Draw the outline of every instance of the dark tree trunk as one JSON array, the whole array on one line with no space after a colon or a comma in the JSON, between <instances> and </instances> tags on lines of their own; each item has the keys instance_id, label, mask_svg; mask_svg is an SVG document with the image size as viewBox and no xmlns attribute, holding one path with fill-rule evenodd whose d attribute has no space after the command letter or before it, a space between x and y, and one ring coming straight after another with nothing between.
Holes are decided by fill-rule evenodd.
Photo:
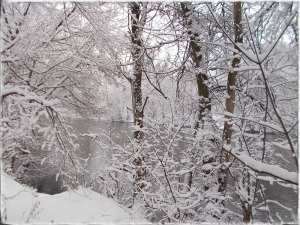
<instances>
[{"instance_id":1,"label":"dark tree trunk","mask_svg":"<svg viewBox=\"0 0 300 225\"><path fill-rule=\"evenodd\" d=\"M230 88L235 86L237 73L232 71L233 72L229 72L228 76L227 85L227 93L229 97L227 98L225 103L227 112L232 113L234 112L235 90ZM234 5L234 11L235 37L235 43L241 43L243 42L242 31L242 23L241 25L242 17L242 11L241 2L235 2ZM220 188L219 191L223 193L225 193L227 184L228 170L229 169L221 169L219 179L220 184ZM232 124L227 122L226 121L224 125L223 136L223 141L225 141L225 143L229 145L231 143L232 129ZM221 163L226 162L224 161L229 162L229 155L223 148L222 151ZM232 68L235 68L239 66L240 60L239 58L234 58L232 64ZM226 120L231 118L229 116L225 116Z\"/></svg>"},{"instance_id":2,"label":"dark tree trunk","mask_svg":"<svg viewBox=\"0 0 300 225\"><path fill-rule=\"evenodd\" d=\"M198 72L195 74L196 78L199 99L198 114L198 120L195 126L196 131L199 127L203 128L204 122L203 118L206 116L206 113L211 111L211 107L210 103L211 103L209 88L206 83L208 79L207 75L202 72ZM201 69L201 62L203 61L203 57L201 51L201 46L197 42L199 39L199 35L198 31L194 31L189 30L188 33L190 37L190 51L191 57L194 63L195 69ZM186 28L190 28L195 22L191 16L192 12L192 7L191 3L187 2L182 2L181 5L184 21ZM195 27L198 24L194 24Z\"/></svg>"},{"instance_id":3,"label":"dark tree trunk","mask_svg":"<svg viewBox=\"0 0 300 225\"><path fill-rule=\"evenodd\" d=\"M191 3L187 2L182 2L181 5L185 27L188 29L188 34L190 38L190 54L194 64L195 69L197 72L195 75L197 83L198 95L199 98L198 103L198 110L197 115L198 115L196 123L194 128L195 130L194 135L195 137L200 127L202 130L204 127L204 118L210 114L211 109L210 102L211 104L209 88L207 85L208 76L203 72L199 72L199 70L203 71L201 69L203 58L201 51L201 46L197 42L199 39L199 35L198 31L194 29L190 29L198 26L193 16L193 9ZM192 177L193 175L191 171L185 175L185 182L188 186L189 190L192 183ZM186 166L190 169L193 165L193 157L191 157L191 162Z\"/></svg>"},{"instance_id":4,"label":"dark tree trunk","mask_svg":"<svg viewBox=\"0 0 300 225\"><path fill-rule=\"evenodd\" d=\"M138 3L131 3L130 6L131 13L135 16L138 21L131 19L131 25L132 23L131 31L132 53L132 57L133 61L136 61L133 66L132 78L130 76L130 80L132 95L132 104L133 112L134 124L142 128L143 126L143 115L142 92L141 86L142 76L142 70L143 72L142 61L141 50L142 44L141 39L142 29L137 26L140 19L141 10ZM141 131L134 131L134 138L139 140L142 139L143 135Z\"/></svg>"},{"instance_id":5,"label":"dark tree trunk","mask_svg":"<svg viewBox=\"0 0 300 225\"><path fill-rule=\"evenodd\" d=\"M251 220L252 209L250 205L248 203L247 206L243 205L242 207L243 211L243 222L245 223L249 223Z\"/></svg>"},{"instance_id":6,"label":"dark tree trunk","mask_svg":"<svg viewBox=\"0 0 300 225\"><path fill-rule=\"evenodd\" d=\"M145 21L146 17L141 15L142 14L140 3L130 3L130 8L131 14L136 17L134 18L131 17L131 27L132 57L133 62L134 60L132 76L128 78L131 85L132 99L132 108L134 121L134 125L136 125L141 128L143 127L143 112L142 91L141 87L142 81L143 64L142 49L141 51L142 45L142 28L138 27L143 25ZM146 171L143 166L144 158L143 154L139 154L134 160L133 162L136 168L136 172L134 180L134 198L140 191L140 189L144 188L144 184L137 184L145 178ZM134 138L138 143L143 137L143 133L140 131L134 131ZM135 148L133 151L137 151Z\"/></svg>"}]
</instances>

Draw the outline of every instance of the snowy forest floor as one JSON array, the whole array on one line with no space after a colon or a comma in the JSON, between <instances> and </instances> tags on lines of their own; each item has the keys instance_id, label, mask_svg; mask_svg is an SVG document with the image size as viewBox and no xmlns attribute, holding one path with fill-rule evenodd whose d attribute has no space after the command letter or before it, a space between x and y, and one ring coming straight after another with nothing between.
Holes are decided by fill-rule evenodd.
<instances>
[{"instance_id":1,"label":"snowy forest floor","mask_svg":"<svg viewBox=\"0 0 300 225\"><path fill-rule=\"evenodd\" d=\"M81 224L85 223L108 224L114 224L118 223L125 224L131 224L136 223L141 224L150 223L144 220L138 219L137 214L131 215L123 209L118 206L113 200L103 196L98 193L88 189L84 189L73 191L69 191L54 195L38 193L33 189L18 183L14 179L3 172L1 172L1 211L2 223L7 224L21 224L25 223L36 224L48 224L52 223L61 224Z\"/></svg>"}]
</instances>

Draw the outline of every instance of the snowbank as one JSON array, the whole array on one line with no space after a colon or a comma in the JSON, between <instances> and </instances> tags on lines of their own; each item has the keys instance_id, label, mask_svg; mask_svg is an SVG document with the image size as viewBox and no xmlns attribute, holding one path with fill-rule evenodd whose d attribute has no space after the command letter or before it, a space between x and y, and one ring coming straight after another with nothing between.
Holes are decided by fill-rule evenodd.
<instances>
[{"instance_id":1,"label":"snowbank","mask_svg":"<svg viewBox=\"0 0 300 225\"><path fill-rule=\"evenodd\" d=\"M34 190L26 186L19 184L6 174L1 171L1 215L4 223L15 224L29 223L32 224L47 224L51 223L76 224L88 223L105 224L109 224L123 223L121 224L135 223L144 224L149 222L137 218L137 216L134 218L127 212L116 204L113 200L105 197L89 189L79 190L52 195L38 193Z\"/></svg>"}]
</instances>

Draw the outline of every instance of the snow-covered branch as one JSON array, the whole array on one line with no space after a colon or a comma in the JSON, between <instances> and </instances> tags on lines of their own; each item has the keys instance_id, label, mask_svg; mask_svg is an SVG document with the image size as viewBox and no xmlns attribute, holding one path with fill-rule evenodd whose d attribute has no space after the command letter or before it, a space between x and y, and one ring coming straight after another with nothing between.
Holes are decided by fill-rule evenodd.
<instances>
[{"instance_id":1,"label":"snow-covered branch","mask_svg":"<svg viewBox=\"0 0 300 225\"><path fill-rule=\"evenodd\" d=\"M229 145L225 144L223 149L227 152L242 163L256 172L261 173L265 173L274 177L290 183L298 185L298 173L294 172L290 172L278 166L271 165L257 161L251 157L243 153L240 153L232 151L234 149Z\"/></svg>"},{"instance_id":2,"label":"snow-covered branch","mask_svg":"<svg viewBox=\"0 0 300 225\"><path fill-rule=\"evenodd\" d=\"M224 112L223 115L244 120L247 120L261 125L264 126L268 127L282 133L284 133L284 130L279 126L269 122L259 121L258 121L251 117L241 117L234 114L228 112Z\"/></svg>"},{"instance_id":3,"label":"snow-covered branch","mask_svg":"<svg viewBox=\"0 0 300 225\"><path fill-rule=\"evenodd\" d=\"M25 34L20 34L12 41L8 44L3 46L1 49L1 54L3 54L3 53L11 48L18 42L23 38L26 37L27 33L23 33Z\"/></svg>"}]
</instances>

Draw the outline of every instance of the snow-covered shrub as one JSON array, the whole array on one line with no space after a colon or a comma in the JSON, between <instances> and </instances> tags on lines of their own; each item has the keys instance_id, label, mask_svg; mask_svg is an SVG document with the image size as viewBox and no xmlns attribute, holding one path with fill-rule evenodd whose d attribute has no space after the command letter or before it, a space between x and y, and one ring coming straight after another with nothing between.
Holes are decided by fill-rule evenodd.
<instances>
[{"instance_id":1,"label":"snow-covered shrub","mask_svg":"<svg viewBox=\"0 0 300 225\"><path fill-rule=\"evenodd\" d=\"M56 180L61 176L67 186L76 187L80 182L85 161L80 156L75 134L67 120L68 116L74 112L74 108L80 109L76 101L90 103L87 101L89 94L72 85L81 76L73 76L67 71L69 66L74 66L74 62L67 53L70 49L64 49L66 54L62 54L59 44L53 39L63 34L57 34L52 25L52 19L57 17L61 12L53 7L50 14L43 14L46 5L38 5L7 2L1 5L3 13L1 20L2 31L1 68L1 99L2 103L1 116L1 156L5 170L21 178L30 174L23 172L35 170L39 175L43 176L47 173L56 173ZM51 39L51 44L44 44ZM83 80L88 83L88 79Z\"/></svg>"},{"instance_id":2,"label":"snow-covered shrub","mask_svg":"<svg viewBox=\"0 0 300 225\"><path fill-rule=\"evenodd\" d=\"M103 151L102 158L106 165L95 174L92 174L94 187L99 190L104 194L115 199L118 203L133 209L142 207L145 217L150 221L162 223L169 222L212 222L229 221L233 214L222 205L222 201L227 199L218 190L219 185L218 180L220 165L216 160L217 156L220 151L220 134L210 131L199 130L196 137L194 136L195 130L188 127L189 123L189 115L184 120L179 121L175 124L165 120L163 124L159 121L145 118L144 120L145 128L134 127L144 133L144 138L138 141L129 137L129 143L123 146L116 144L113 140L113 133L104 133L99 137L93 134L84 134L93 138ZM192 174L189 181L186 177L187 174ZM140 158L141 164L134 163Z\"/></svg>"},{"instance_id":3,"label":"snow-covered shrub","mask_svg":"<svg viewBox=\"0 0 300 225\"><path fill-rule=\"evenodd\" d=\"M17 177L23 180L30 180L30 175L25 173L27 169L45 171L40 174L42 176L49 172L48 166L51 168L51 172L56 171L56 180L61 175L64 181L67 186L76 187L79 182L85 160L81 159L78 153L79 145L74 142L76 136L73 132L71 127L67 127L65 121L59 114L64 112L63 108L59 107L59 101L55 100L47 100L33 92L29 92L27 88L13 86L6 85L2 91L2 107L1 146L2 151L1 154L5 171L13 173Z\"/></svg>"}]
</instances>

